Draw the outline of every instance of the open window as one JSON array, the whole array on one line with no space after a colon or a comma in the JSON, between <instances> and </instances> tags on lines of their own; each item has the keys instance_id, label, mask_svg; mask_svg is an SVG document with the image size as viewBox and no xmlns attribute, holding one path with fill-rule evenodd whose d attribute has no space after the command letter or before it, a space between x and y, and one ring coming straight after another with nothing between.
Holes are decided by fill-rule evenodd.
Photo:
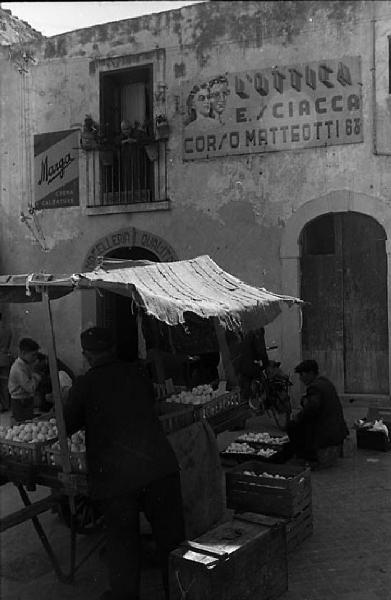
<instances>
[{"instance_id":1,"label":"open window","mask_svg":"<svg viewBox=\"0 0 391 600\"><path fill-rule=\"evenodd\" d=\"M147 144L158 152L158 145L154 142L152 93L153 87L153 77L152 65L145 66L102 73L100 82L101 94L101 121L105 142L100 152L101 203L105 205L143 203L159 199L155 179L155 163L158 157L152 156Z\"/></svg>"}]
</instances>

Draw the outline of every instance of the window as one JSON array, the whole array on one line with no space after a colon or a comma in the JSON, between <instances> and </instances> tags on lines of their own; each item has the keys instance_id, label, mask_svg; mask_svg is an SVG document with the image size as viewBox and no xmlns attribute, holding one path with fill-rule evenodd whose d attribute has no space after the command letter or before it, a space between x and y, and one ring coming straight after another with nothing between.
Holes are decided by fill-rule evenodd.
<instances>
[{"instance_id":1,"label":"window","mask_svg":"<svg viewBox=\"0 0 391 600\"><path fill-rule=\"evenodd\" d=\"M104 142L99 151L100 175L100 205L118 205L140 203L147 203L162 199L162 186L159 180L163 162L163 173L165 173L165 142L158 142L154 140L152 97L153 92L152 65L101 73L100 80L101 126Z\"/></svg>"}]
</instances>

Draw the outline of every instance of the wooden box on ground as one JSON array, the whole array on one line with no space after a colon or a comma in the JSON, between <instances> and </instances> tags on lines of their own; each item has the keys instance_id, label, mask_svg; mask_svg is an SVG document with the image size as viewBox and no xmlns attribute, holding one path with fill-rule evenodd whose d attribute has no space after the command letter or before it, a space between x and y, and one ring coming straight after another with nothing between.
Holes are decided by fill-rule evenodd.
<instances>
[{"instance_id":1,"label":"wooden box on ground","mask_svg":"<svg viewBox=\"0 0 391 600\"><path fill-rule=\"evenodd\" d=\"M313 522L312 505L310 504L294 517L285 521L286 526L287 548L288 553L290 553L300 546L304 540L313 534Z\"/></svg>"},{"instance_id":2,"label":"wooden box on ground","mask_svg":"<svg viewBox=\"0 0 391 600\"><path fill-rule=\"evenodd\" d=\"M272 465L252 460L228 471L226 475L227 506L236 510L242 510L283 517L294 517L305 509L311 502L312 498L310 469L288 465ZM286 479L265 476L261 475L264 473L282 476ZM245 474L250 472L256 475Z\"/></svg>"},{"instance_id":3,"label":"wooden box on ground","mask_svg":"<svg viewBox=\"0 0 391 600\"><path fill-rule=\"evenodd\" d=\"M170 588L170 600L244 600L274 600L287 590L287 558L285 525L281 520L269 518L267 526L260 515L247 513L233 517L232 521L223 524L199 537L193 542L188 542L171 553L169 566Z\"/></svg>"},{"instance_id":4,"label":"wooden box on ground","mask_svg":"<svg viewBox=\"0 0 391 600\"><path fill-rule=\"evenodd\" d=\"M369 449L386 452L391 450L391 443L389 438L381 431L371 431L367 429L356 429L357 449Z\"/></svg>"}]
</instances>

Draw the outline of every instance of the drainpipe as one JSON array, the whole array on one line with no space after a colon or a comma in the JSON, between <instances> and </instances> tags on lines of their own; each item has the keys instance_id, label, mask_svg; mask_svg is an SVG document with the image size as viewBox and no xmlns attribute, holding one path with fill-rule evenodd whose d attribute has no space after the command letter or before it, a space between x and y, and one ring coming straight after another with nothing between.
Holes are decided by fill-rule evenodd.
<instances>
[{"instance_id":1,"label":"drainpipe","mask_svg":"<svg viewBox=\"0 0 391 600\"><path fill-rule=\"evenodd\" d=\"M376 90L376 17L375 2L371 3L372 8L371 29L371 69L370 67L372 78L372 138L373 154L377 155L377 113Z\"/></svg>"},{"instance_id":2,"label":"drainpipe","mask_svg":"<svg viewBox=\"0 0 391 600\"><path fill-rule=\"evenodd\" d=\"M383 151L379 152L377 146L377 107L376 84L376 0L371 3L371 53L371 68L370 68L372 76L372 140L373 154L380 156L391 156L391 151Z\"/></svg>"}]
</instances>

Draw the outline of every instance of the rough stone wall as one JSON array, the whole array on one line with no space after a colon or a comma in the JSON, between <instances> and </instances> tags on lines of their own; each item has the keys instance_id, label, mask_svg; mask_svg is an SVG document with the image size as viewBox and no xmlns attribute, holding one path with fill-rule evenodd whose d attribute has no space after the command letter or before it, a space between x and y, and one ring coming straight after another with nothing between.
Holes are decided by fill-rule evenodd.
<instances>
[{"instance_id":1,"label":"rough stone wall","mask_svg":"<svg viewBox=\"0 0 391 600\"><path fill-rule=\"evenodd\" d=\"M28 43L33 42L36 40L42 39L42 34L34 29L26 22L12 15L12 11L4 9L0 5L0 45L5 46L20 43Z\"/></svg>"},{"instance_id":2,"label":"rough stone wall","mask_svg":"<svg viewBox=\"0 0 391 600\"><path fill-rule=\"evenodd\" d=\"M388 92L388 36L391 32L391 2L322 1L318 2L212 2L130 20L100 25L37 41L29 47L36 61L29 66L28 73L20 74L2 52L0 82L7 91L7 100L2 99L1 139L9 141L1 152L1 186L2 272L75 271L81 269L88 250L98 239L123 227L131 226L159 235L173 247L181 259L207 253L224 268L252 284L261 285L278 292L282 289L280 251L282 234L288 218L304 204L335 190L347 189L377 197L386 211L390 209L391 171L388 158L372 155L372 103L371 20L376 9L376 71L379 137L387 151L387 130L391 108ZM160 80L167 85L166 109L171 128L168 165L169 195L172 203L170 211L96 216L86 216L85 156L80 155L81 207L42 211L38 218L50 251L43 253L19 218L20 210L26 210L31 193L26 165L32 154L32 134L67 129L82 123L86 112L99 119L99 70L121 55L125 65L137 55L141 62L157 61ZM189 163L182 162L181 147L183 108L180 100L181 82L196 77L208 78L220 73L331 59L358 55L362 58L364 143L212 159ZM64 309L57 308L68 336L63 342L67 354L80 327L80 299L67 298ZM31 316L41 309L30 307L28 316L16 308L17 331L34 329ZM278 319L269 329L268 337L281 343L281 327Z\"/></svg>"}]
</instances>

